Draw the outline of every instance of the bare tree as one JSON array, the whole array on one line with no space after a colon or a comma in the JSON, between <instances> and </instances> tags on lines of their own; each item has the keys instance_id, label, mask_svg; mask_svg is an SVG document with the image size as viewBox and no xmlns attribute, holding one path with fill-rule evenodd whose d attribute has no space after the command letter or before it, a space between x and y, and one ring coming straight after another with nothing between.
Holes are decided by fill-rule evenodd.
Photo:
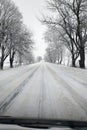
<instances>
[{"instance_id":1,"label":"bare tree","mask_svg":"<svg viewBox=\"0 0 87 130\"><path fill-rule=\"evenodd\" d=\"M48 44L47 53L48 53L48 57L50 57L50 61L56 63L54 62L58 62L60 65L62 62L63 58L64 46L60 40L59 39L59 33L55 28L54 26L48 26L48 29L45 34L45 40Z\"/></svg>"},{"instance_id":2,"label":"bare tree","mask_svg":"<svg viewBox=\"0 0 87 130\"><path fill-rule=\"evenodd\" d=\"M87 1L85 0L73 0L71 3L67 2L66 5L72 12L75 18L76 24L76 30L77 44L79 48L80 60L80 66L81 68L85 68L85 50L87 39Z\"/></svg>"},{"instance_id":3,"label":"bare tree","mask_svg":"<svg viewBox=\"0 0 87 130\"><path fill-rule=\"evenodd\" d=\"M34 62L34 59L32 51L33 50L33 46L34 42L33 41L33 37L32 32L23 25L22 28L21 32L20 33L18 45L19 45L17 49L17 51L19 54L19 59L22 59L18 61L24 62L23 61L27 63L31 63Z\"/></svg>"},{"instance_id":4,"label":"bare tree","mask_svg":"<svg viewBox=\"0 0 87 130\"><path fill-rule=\"evenodd\" d=\"M21 57L25 57L25 59L29 60L28 55L28 53L31 60L31 56L33 60L32 51L32 47L33 43L31 31L26 28L22 21L22 16L18 9L15 5L13 1L9 0L0 0L0 48L1 52L0 63L0 68L3 69L3 66L4 62L9 55L10 66L11 68L13 67L13 63L15 58L15 55L18 53L20 53Z\"/></svg>"},{"instance_id":5,"label":"bare tree","mask_svg":"<svg viewBox=\"0 0 87 130\"><path fill-rule=\"evenodd\" d=\"M50 44L46 50L45 59L45 61L52 63L55 63L56 61L56 55L55 51L53 47L52 48Z\"/></svg>"},{"instance_id":6,"label":"bare tree","mask_svg":"<svg viewBox=\"0 0 87 130\"><path fill-rule=\"evenodd\" d=\"M75 65L75 61L78 57L80 54L80 66L81 68L85 68L85 49L87 38L87 12L86 14L87 10L87 1L85 0L71 0L73 1L65 0L66 1L62 0L51 0L53 1L48 1L48 6L50 10L52 10L53 13L52 17L49 18L49 16L43 19L42 21L47 24L56 25L54 26L60 27L60 33L62 29L63 34L62 36L64 39L65 40L63 41L67 40L67 36L69 40L65 42L68 44L66 45L71 49L72 59L72 63L74 67ZM55 15L55 17L53 17L54 13ZM66 39L65 37L66 35Z\"/></svg>"},{"instance_id":7,"label":"bare tree","mask_svg":"<svg viewBox=\"0 0 87 130\"><path fill-rule=\"evenodd\" d=\"M15 23L16 26L17 21L19 23L21 21L22 17L20 13L15 5L12 1L8 0L7 1L5 0L0 0L0 37L1 35L0 40L1 53L0 64L0 68L3 69L3 65L5 60L8 56L9 54L9 45L10 39L8 31L9 33L9 27L11 28L14 24ZM15 22L16 21L16 23Z\"/></svg>"}]
</instances>

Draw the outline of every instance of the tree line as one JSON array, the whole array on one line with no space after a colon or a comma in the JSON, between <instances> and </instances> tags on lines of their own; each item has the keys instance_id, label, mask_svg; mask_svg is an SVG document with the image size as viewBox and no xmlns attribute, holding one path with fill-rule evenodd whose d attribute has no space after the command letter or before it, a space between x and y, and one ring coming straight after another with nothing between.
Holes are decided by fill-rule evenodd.
<instances>
[{"instance_id":1,"label":"tree line","mask_svg":"<svg viewBox=\"0 0 87 130\"><path fill-rule=\"evenodd\" d=\"M11 68L13 67L13 63L15 58L16 57L20 64L25 61L25 60L30 62L33 61L32 48L34 43L32 38L32 34L30 30L23 24L22 15L18 9L15 4L12 0L0 0L0 69L3 69L4 63L8 57L9 59L10 66Z\"/></svg>"},{"instance_id":2,"label":"tree line","mask_svg":"<svg viewBox=\"0 0 87 130\"><path fill-rule=\"evenodd\" d=\"M85 56L87 45L87 0L48 0L47 3L47 8L49 9L50 13L50 15L46 16L43 15L42 22L47 25L48 29L45 36L46 41L50 42L50 43L47 49L47 53L46 58L51 54L51 57L55 57L57 54L57 59L59 56L60 62L61 60L61 55L63 58L63 53L62 53L65 46L68 49L71 55L72 62L72 66L75 67L76 67L76 62L79 58L79 67L81 68L85 68ZM55 44L56 42L56 46ZM55 50L56 48L56 52Z\"/></svg>"}]
</instances>

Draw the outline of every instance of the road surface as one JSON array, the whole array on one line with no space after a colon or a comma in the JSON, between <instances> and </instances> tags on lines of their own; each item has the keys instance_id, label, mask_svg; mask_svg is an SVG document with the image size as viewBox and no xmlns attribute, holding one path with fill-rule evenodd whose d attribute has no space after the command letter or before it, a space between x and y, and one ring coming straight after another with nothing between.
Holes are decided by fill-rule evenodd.
<instances>
[{"instance_id":1,"label":"road surface","mask_svg":"<svg viewBox=\"0 0 87 130\"><path fill-rule=\"evenodd\" d=\"M34 119L58 119L79 120L86 120L87 122L87 70L83 70L70 67L66 67L58 65L56 65L48 63L41 62L41 63L34 64L32 65L28 65L12 69L6 70L0 72L0 116L9 116L22 117L26 117Z\"/></svg>"}]
</instances>

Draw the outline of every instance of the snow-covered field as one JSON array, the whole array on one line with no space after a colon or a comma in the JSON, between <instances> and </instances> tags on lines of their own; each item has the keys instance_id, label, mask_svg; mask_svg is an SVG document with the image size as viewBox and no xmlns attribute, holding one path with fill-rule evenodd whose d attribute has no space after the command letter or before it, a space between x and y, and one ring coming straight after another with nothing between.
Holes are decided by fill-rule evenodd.
<instances>
[{"instance_id":1,"label":"snow-covered field","mask_svg":"<svg viewBox=\"0 0 87 130\"><path fill-rule=\"evenodd\" d=\"M56 65L42 62L42 63L33 64L28 66L28 65L12 69L1 71L0 72L0 116L6 116L25 117L37 119L58 119L79 120L86 120L87 122L87 70L84 70Z\"/></svg>"}]
</instances>

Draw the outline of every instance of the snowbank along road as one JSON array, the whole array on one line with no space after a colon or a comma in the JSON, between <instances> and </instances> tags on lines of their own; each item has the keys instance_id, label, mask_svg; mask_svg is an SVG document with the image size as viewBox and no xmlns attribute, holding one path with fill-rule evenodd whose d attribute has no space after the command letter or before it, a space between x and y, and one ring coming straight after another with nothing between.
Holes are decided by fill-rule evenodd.
<instances>
[{"instance_id":1,"label":"snowbank along road","mask_svg":"<svg viewBox=\"0 0 87 130\"><path fill-rule=\"evenodd\" d=\"M56 65L42 62L42 63L33 64L28 66L28 65L16 68L3 71L0 72L0 116L10 116L21 117L25 117L37 119L59 119L80 120L86 120L87 122L87 70L84 70Z\"/></svg>"}]
</instances>

